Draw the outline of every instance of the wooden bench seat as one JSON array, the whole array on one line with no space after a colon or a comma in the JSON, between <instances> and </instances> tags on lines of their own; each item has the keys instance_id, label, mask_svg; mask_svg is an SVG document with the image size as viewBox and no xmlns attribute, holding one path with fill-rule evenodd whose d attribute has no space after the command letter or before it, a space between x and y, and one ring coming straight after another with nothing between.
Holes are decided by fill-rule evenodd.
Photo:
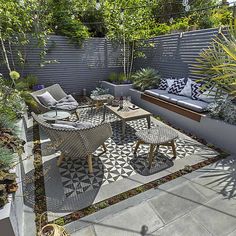
<instances>
[{"instance_id":1,"label":"wooden bench seat","mask_svg":"<svg viewBox=\"0 0 236 236\"><path fill-rule=\"evenodd\" d=\"M202 117L206 116L205 115L204 113L199 113L183 107L179 105L175 104L172 103L161 99L145 93L142 93L141 95L141 99L142 99L149 102L164 108L169 110L170 111L177 113L181 115L189 118L198 122L200 122Z\"/></svg>"}]
</instances>

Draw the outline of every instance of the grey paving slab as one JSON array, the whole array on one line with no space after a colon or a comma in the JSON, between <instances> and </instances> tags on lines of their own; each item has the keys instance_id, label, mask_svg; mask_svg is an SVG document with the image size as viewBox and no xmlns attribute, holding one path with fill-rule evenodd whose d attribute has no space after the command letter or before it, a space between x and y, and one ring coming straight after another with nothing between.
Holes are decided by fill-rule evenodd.
<instances>
[{"instance_id":1,"label":"grey paving slab","mask_svg":"<svg viewBox=\"0 0 236 236\"><path fill-rule=\"evenodd\" d=\"M212 236L212 234L210 233L203 227L199 224L188 214L183 217L179 218L173 222L169 224L163 228L159 230L154 232L153 235L168 236Z\"/></svg>"},{"instance_id":2,"label":"grey paving slab","mask_svg":"<svg viewBox=\"0 0 236 236\"><path fill-rule=\"evenodd\" d=\"M115 235L119 236L128 235L140 235L140 232L146 228L148 232L152 232L163 226L163 223L153 210L148 203L143 203L133 207L125 210L98 223L94 225L96 234L99 236L106 236Z\"/></svg>"},{"instance_id":3,"label":"grey paving slab","mask_svg":"<svg viewBox=\"0 0 236 236\"><path fill-rule=\"evenodd\" d=\"M236 236L236 231L234 231L229 234L226 236Z\"/></svg>"},{"instance_id":4,"label":"grey paving slab","mask_svg":"<svg viewBox=\"0 0 236 236\"><path fill-rule=\"evenodd\" d=\"M24 206L24 215L23 219L24 223L23 232L23 236L29 236L36 235L36 231L35 218L35 214L32 208L30 208L26 206ZM1 236L1 232L0 234Z\"/></svg>"},{"instance_id":5,"label":"grey paving slab","mask_svg":"<svg viewBox=\"0 0 236 236\"><path fill-rule=\"evenodd\" d=\"M71 232L70 230L70 232L67 230L68 233L70 233L70 236L96 236L96 234L95 234L93 226L89 226L89 227L84 228L78 231L77 232L75 228L75 230Z\"/></svg>"},{"instance_id":6,"label":"grey paving slab","mask_svg":"<svg viewBox=\"0 0 236 236\"><path fill-rule=\"evenodd\" d=\"M232 199L231 200L222 198L223 197L219 197L217 198L212 200L208 202L204 205L192 211L191 213L194 219L205 227L216 236L221 236L229 234L231 232L236 229L236 200Z\"/></svg>"},{"instance_id":7,"label":"grey paving slab","mask_svg":"<svg viewBox=\"0 0 236 236\"><path fill-rule=\"evenodd\" d=\"M164 221L166 223L168 223L173 220L182 215L183 215L206 202L207 200L201 193L197 191L188 183L181 185L178 187L171 189L167 191L163 189L163 194L157 197L150 200L150 202L161 217ZM161 187L158 189L161 190Z\"/></svg>"},{"instance_id":8,"label":"grey paving slab","mask_svg":"<svg viewBox=\"0 0 236 236\"><path fill-rule=\"evenodd\" d=\"M233 160L230 156L228 159L220 161L217 166L215 166L207 167L201 170L202 174L200 177L194 179L195 183L196 183L225 196L229 198L236 197L236 189L235 187L236 173L235 171L236 167L234 162L236 162L236 158L234 159Z\"/></svg>"}]
</instances>

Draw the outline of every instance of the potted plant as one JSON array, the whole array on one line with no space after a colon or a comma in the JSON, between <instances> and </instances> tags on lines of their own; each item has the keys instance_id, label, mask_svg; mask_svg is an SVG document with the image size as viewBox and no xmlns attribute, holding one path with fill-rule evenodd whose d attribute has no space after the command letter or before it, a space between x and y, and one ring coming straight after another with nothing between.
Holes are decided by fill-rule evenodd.
<instances>
[{"instance_id":1,"label":"potted plant","mask_svg":"<svg viewBox=\"0 0 236 236\"><path fill-rule=\"evenodd\" d=\"M109 89L110 93L116 97L124 96L128 96L129 94L129 89L132 88L132 81L126 77L123 73L114 73L114 72L110 74L107 81L102 81L101 86L104 88Z\"/></svg>"}]
</instances>

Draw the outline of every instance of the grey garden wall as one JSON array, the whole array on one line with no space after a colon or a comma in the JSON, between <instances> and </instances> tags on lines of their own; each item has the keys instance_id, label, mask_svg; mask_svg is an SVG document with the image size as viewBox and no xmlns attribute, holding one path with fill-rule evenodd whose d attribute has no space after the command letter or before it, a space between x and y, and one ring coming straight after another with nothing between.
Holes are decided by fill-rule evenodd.
<instances>
[{"instance_id":1,"label":"grey garden wall","mask_svg":"<svg viewBox=\"0 0 236 236\"><path fill-rule=\"evenodd\" d=\"M199 57L199 53L205 48L207 48L212 40L218 33L219 29L204 29L206 30L201 30L167 35L156 37L147 41L149 43L153 44L152 48L151 46L143 48L143 51L147 57L143 58L139 58L135 60L135 70L144 67L150 67L154 68L158 70L162 76L167 77L189 77L193 79L197 78L191 72L192 64L196 64L196 58Z\"/></svg>"}]
</instances>

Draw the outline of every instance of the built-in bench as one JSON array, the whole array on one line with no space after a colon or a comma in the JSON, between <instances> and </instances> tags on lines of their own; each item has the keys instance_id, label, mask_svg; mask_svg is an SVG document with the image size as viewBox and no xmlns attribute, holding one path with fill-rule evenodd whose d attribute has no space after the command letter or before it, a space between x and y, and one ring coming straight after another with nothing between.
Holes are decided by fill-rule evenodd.
<instances>
[{"instance_id":1,"label":"built-in bench","mask_svg":"<svg viewBox=\"0 0 236 236\"><path fill-rule=\"evenodd\" d=\"M147 90L143 93L141 94L141 98L144 100L164 108L184 116L196 121L200 122L201 118L206 115L205 114L206 107L208 106L208 103L201 101L197 100L193 100L190 98L173 94L171 94L164 90L153 89L151 90Z\"/></svg>"}]
</instances>

